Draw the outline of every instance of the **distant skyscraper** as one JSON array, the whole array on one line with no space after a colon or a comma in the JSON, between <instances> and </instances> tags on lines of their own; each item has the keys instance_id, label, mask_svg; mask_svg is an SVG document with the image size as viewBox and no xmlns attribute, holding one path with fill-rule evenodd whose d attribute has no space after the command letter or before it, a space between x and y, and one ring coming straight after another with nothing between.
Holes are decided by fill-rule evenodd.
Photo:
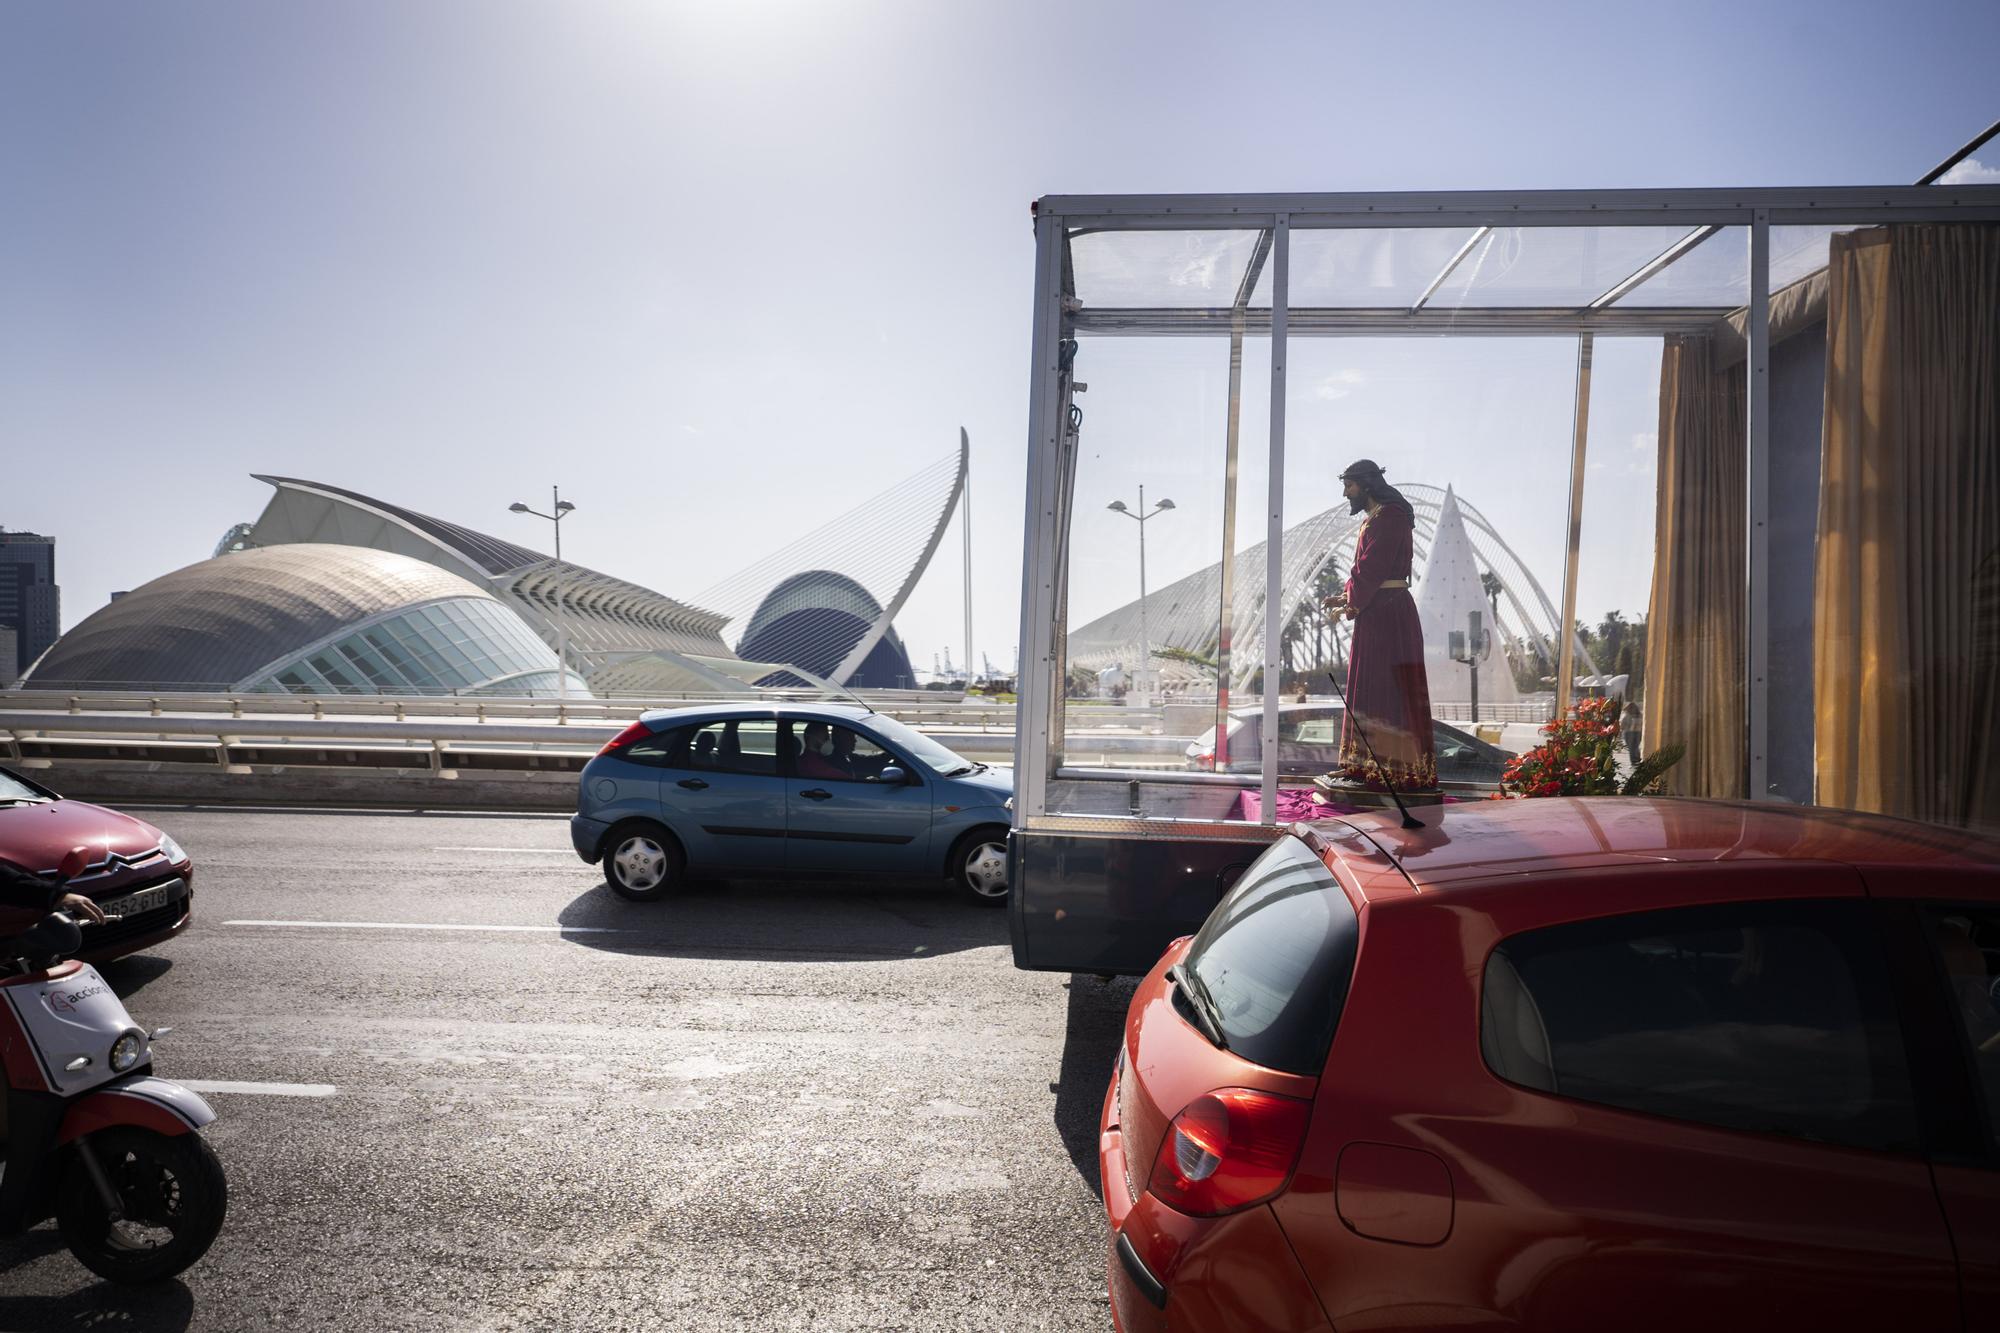
<instances>
[{"instance_id":1,"label":"distant skyscraper","mask_svg":"<svg viewBox=\"0 0 2000 1333\"><path fill-rule=\"evenodd\" d=\"M60 594L54 578L54 538L0 529L0 626L15 630L14 653L0 660L0 673L10 684L60 635Z\"/></svg>"}]
</instances>

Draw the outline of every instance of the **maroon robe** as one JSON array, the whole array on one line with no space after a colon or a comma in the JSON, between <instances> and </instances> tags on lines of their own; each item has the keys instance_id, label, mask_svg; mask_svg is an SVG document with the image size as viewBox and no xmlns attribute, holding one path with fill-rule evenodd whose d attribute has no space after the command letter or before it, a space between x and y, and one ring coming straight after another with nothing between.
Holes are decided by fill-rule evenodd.
<instances>
[{"instance_id":1,"label":"maroon robe","mask_svg":"<svg viewBox=\"0 0 2000 1333\"><path fill-rule=\"evenodd\" d=\"M1409 584L1413 551L1413 511L1403 504L1385 504L1366 521L1358 538L1353 568L1346 584L1347 603L1353 614L1346 699L1348 710L1344 725L1338 774L1379 788L1390 784L1400 790L1424 790L1436 788L1435 749L1421 625ZM1356 715L1366 733L1367 746L1356 732ZM1385 589L1383 583L1399 581L1405 586Z\"/></svg>"}]
</instances>

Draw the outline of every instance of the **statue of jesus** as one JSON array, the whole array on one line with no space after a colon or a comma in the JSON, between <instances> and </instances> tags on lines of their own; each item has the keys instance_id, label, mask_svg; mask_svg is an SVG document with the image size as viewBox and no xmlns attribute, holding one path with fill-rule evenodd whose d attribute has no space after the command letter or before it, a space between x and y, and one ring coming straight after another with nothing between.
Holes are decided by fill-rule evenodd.
<instances>
[{"instance_id":1,"label":"statue of jesus","mask_svg":"<svg viewBox=\"0 0 2000 1333\"><path fill-rule=\"evenodd\" d=\"M1361 790L1433 793L1437 790L1434 739L1421 625L1410 587L1415 517L1410 503L1386 481L1382 467L1364 458L1340 474L1351 514L1368 514L1358 537L1352 569L1342 592L1325 599L1327 609L1352 621L1339 769L1315 781L1320 792L1338 801Z\"/></svg>"}]
</instances>

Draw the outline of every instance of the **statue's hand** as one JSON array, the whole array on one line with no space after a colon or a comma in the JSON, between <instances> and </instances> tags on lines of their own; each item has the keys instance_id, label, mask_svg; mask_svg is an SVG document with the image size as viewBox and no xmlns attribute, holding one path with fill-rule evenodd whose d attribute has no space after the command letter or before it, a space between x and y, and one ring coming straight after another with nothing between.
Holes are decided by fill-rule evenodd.
<instances>
[{"instance_id":1,"label":"statue's hand","mask_svg":"<svg viewBox=\"0 0 2000 1333\"><path fill-rule=\"evenodd\" d=\"M1351 606L1347 606L1343 605L1342 612L1343 617L1350 620L1358 618L1358 609Z\"/></svg>"}]
</instances>

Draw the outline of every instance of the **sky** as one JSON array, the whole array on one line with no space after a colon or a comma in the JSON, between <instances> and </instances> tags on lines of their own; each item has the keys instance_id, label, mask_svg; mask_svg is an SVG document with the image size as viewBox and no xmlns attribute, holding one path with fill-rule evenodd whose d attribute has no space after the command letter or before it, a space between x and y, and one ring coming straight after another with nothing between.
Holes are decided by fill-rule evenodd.
<instances>
[{"instance_id":1,"label":"sky","mask_svg":"<svg viewBox=\"0 0 2000 1333\"><path fill-rule=\"evenodd\" d=\"M545 550L546 527L506 508L564 489L566 558L686 599L955 448L961 426L971 437L975 651L1006 666L1017 643L1033 246L1028 203L1046 193L1472 189L1909 183L1999 116L2000 7L1989 3L1612 5L1041 3L521 3L487 0L107 4L66 1L0 7L0 527L55 534L66 627L124 590L209 555L223 531L264 507L257 471L326 480ZM1548 438L1567 439L1573 343L1516 345L1472 372L1377 343L1320 344L1297 355L1290 429L1302 499L1318 465L1365 443L1404 481L1454 482L1523 548L1559 543L1566 462L1549 463ZM1147 529L1153 586L1212 562L1220 548L1212 430L1218 368L1188 367L1179 434L1080 477L1076 609L1096 615L1137 591L1134 533L1096 500L1179 485L1184 510ZM1628 517L1651 504L1649 372L1638 355L1594 413L1581 611L1644 611L1644 566ZM956 528L897 623L917 665L964 650ZM1120 401L1118 352L1105 351L1092 442L1165 407Z\"/></svg>"}]
</instances>

